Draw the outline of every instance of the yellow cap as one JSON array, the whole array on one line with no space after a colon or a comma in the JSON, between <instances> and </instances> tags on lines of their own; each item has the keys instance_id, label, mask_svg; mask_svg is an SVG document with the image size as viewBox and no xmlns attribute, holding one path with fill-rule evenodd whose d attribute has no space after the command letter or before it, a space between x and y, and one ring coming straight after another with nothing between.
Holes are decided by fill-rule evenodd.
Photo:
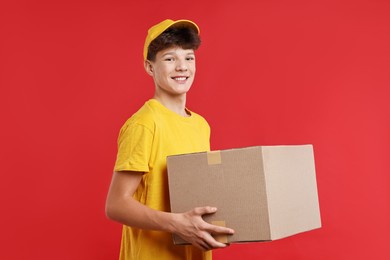
<instances>
[{"instance_id":1,"label":"yellow cap","mask_svg":"<svg viewBox=\"0 0 390 260\"><path fill-rule=\"evenodd\" d=\"M174 21L174 20L167 19L151 27L148 31L144 46L144 50L143 54L144 56L144 60L147 60L148 48L151 42L155 39L167 29L172 26L174 25L178 25L187 27L191 28L197 32L199 35L200 31L200 30L198 26L193 22L189 20L178 20Z\"/></svg>"}]
</instances>

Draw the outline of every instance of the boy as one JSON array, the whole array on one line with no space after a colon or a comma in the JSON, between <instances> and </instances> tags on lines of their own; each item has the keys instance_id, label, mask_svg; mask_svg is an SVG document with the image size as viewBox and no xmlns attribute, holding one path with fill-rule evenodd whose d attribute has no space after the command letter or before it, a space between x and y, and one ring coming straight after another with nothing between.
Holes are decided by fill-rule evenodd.
<instances>
[{"instance_id":1,"label":"boy","mask_svg":"<svg viewBox=\"0 0 390 260\"><path fill-rule=\"evenodd\" d=\"M167 155L205 151L209 150L210 127L204 118L186 108L186 94L192 85L195 75L195 50L200 46L199 29L194 22L187 20L165 20L149 29L145 42L144 51L144 66L147 73L154 79L155 91L153 98L149 100L122 126L118 140L118 153L111 185L108 193L106 205L106 213L109 218L123 224L120 259L144 259L148 260L157 259L211 259L211 249L225 247L226 245L215 240L211 234L231 234L235 231L228 228L215 226L207 223L202 219L202 215L215 213L217 209L209 206L199 207L183 213L170 213L166 165L166 159ZM172 240L172 233L177 234L193 245L190 246L174 246Z\"/></svg>"}]
</instances>

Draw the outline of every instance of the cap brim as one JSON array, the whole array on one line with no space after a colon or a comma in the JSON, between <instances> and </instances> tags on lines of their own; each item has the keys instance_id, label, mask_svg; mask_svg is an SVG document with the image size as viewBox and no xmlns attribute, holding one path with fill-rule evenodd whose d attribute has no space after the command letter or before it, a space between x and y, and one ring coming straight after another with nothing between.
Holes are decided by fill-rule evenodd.
<instances>
[{"instance_id":1,"label":"cap brim","mask_svg":"<svg viewBox=\"0 0 390 260\"><path fill-rule=\"evenodd\" d=\"M199 33L200 35L200 30L198 26L193 22L189 20L178 20L176 21L166 28L165 29L164 31L169 28L171 27L180 26L189 27L196 31L198 35Z\"/></svg>"}]
</instances>

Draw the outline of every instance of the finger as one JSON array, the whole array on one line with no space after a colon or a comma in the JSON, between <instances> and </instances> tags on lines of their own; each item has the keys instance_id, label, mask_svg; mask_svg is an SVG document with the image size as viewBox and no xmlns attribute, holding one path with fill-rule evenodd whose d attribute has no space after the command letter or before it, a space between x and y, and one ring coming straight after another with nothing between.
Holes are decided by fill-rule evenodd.
<instances>
[{"instance_id":1,"label":"finger","mask_svg":"<svg viewBox=\"0 0 390 260\"><path fill-rule=\"evenodd\" d=\"M206 251L212 249L212 246L207 243L206 239L206 235L204 235L203 238L199 237L199 239L194 242L193 245L204 251Z\"/></svg>"},{"instance_id":2,"label":"finger","mask_svg":"<svg viewBox=\"0 0 390 260\"><path fill-rule=\"evenodd\" d=\"M192 210L196 213L194 214L200 215L211 214L216 212L217 210L217 208L208 206L205 207L198 207L193 209L195 210Z\"/></svg>"},{"instance_id":3,"label":"finger","mask_svg":"<svg viewBox=\"0 0 390 260\"><path fill-rule=\"evenodd\" d=\"M201 241L199 244L202 250L205 251L212 250L210 249L214 248L205 241Z\"/></svg>"},{"instance_id":4,"label":"finger","mask_svg":"<svg viewBox=\"0 0 390 260\"><path fill-rule=\"evenodd\" d=\"M220 242L216 240L215 239L211 234L207 233L204 238L204 242L208 244L209 249L216 248L222 248L226 247L226 244Z\"/></svg>"},{"instance_id":5,"label":"finger","mask_svg":"<svg viewBox=\"0 0 390 260\"><path fill-rule=\"evenodd\" d=\"M234 234L234 230L230 228L220 226L209 224L206 227L206 231L207 231L212 234Z\"/></svg>"}]
</instances>

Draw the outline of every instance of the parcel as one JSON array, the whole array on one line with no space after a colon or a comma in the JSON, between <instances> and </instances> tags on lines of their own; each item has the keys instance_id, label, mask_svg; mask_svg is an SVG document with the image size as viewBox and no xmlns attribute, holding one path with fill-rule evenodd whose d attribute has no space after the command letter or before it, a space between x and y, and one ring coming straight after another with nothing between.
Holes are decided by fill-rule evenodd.
<instances>
[{"instance_id":1,"label":"parcel","mask_svg":"<svg viewBox=\"0 0 390 260\"><path fill-rule=\"evenodd\" d=\"M313 148L313 145L286 145L284 146L260 146L168 156L167 164L171 212L185 212L200 206L210 206L217 207L218 211L214 214L204 215L204 220L211 223L228 227L235 230L235 234L217 239L226 243L260 241L269 241L286 237L321 227L321 222L319 206ZM187 243L175 234L173 238L175 244L185 244Z\"/></svg>"}]
</instances>

